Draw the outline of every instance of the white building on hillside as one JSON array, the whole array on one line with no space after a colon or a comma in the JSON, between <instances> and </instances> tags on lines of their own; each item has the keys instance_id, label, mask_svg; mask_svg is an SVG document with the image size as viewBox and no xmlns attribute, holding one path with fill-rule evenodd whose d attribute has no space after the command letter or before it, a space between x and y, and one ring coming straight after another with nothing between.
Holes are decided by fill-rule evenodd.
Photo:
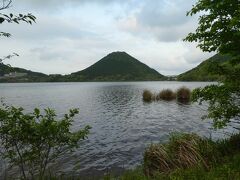
<instances>
[{"instance_id":1,"label":"white building on hillside","mask_svg":"<svg viewBox=\"0 0 240 180\"><path fill-rule=\"evenodd\" d=\"M12 72L8 74L4 74L4 77L9 78L13 78L26 76L28 74L26 73L20 73L16 72Z\"/></svg>"}]
</instances>

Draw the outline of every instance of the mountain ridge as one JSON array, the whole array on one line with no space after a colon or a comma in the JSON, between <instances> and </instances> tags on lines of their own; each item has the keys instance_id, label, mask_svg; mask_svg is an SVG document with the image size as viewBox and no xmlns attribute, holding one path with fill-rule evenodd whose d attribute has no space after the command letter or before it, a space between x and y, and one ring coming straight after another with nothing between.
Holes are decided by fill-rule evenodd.
<instances>
[{"instance_id":1,"label":"mountain ridge","mask_svg":"<svg viewBox=\"0 0 240 180\"><path fill-rule=\"evenodd\" d=\"M190 81L217 81L222 79L223 77L218 74L211 71L211 68L217 64L227 63L227 62L231 57L229 56L217 54L206 60L201 63L197 66L192 69L172 78L164 76L155 70L146 65L135 58L124 52L116 51L118 52L113 52L104 57L92 65L83 70L72 73L68 75L63 75L53 74L47 75L43 73L35 72L21 68L13 67L8 66L0 63L0 82L82 82L121 81L154 81L167 80Z\"/></svg>"},{"instance_id":2,"label":"mountain ridge","mask_svg":"<svg viewBox=\"0 0 240 180\"><path fill-rule=\"evenodd\" d=\"M220 75L213 71L212 70L213 66L220 65L227 62L231 57L227 55L215 54L217 55L215 55L204 61L197 66L192 69L181 74L177 76L177 80L180 81L217 81L222 79L224 77Z\"/></svg>"},{"instance_id":3,"label":"mountain ridge","mask_svg":"<svg viewBox=\"0 0 240 180\"><path fill-rule=\"evenodd\" d=\"M0 82L71 82L104 81L149 81L164 80L166 77L161 74L152 68L151 68L125 52L116 51L109 54L87 68L83 70L66 75L48 75L41 73L31 71L20 68L10 67L4 64L0 64ZM26 73L26 76L16 77L4 77L7 73L11 73L13 72L22 73Z\"/></svg>"}]
</instances>

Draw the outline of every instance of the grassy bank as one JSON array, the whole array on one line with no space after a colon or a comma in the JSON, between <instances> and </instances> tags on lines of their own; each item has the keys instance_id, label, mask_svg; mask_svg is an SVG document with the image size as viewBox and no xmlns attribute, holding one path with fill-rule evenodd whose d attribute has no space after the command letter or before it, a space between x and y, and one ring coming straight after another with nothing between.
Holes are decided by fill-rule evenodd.
<instances>
[{"instance_id":1,"label":"grassy bank","mask_svg":"<svg viewBox=\"0 0 240 180\"><path fill-rule=\"evenodd\" d=\"M215 142L209 139L202 138L194 134L174 134L166 144L154 144L147 148L144 154L144 162L142 166L130 171L128 171L120 177L113 177L109 176L105 177L106 180L115 179L126 180L130 180L171 179L178 179L182 180L189 179L204 179L208 180L217 179L229 179L234 180L240 179L240 134L233 135L229 139L221 140Z\"/></svg>"},{"instance_id":2,"label":"grassy bank","mask_svg":"<svg viewBox=\"0 0 240 180\"><path fill-rule=\"evenodd\" d=\"M109 179L130 180L152 180L150 179L157 180L188 180L192 179L199 180L205 179L204 180L225 179L230 180L239 180L240 178L240 153L228 157L224 157L224 162L220 164L217 164L214 166L209 170L207 170L203 167L198 167L186 169L178 169L168 174L156 174L155 176L151 177L146 176L143 172L143 168L139 168L135 170L126 172L123 176L117 178L109 177L104 178L107 179L105 180Z\"/></svg>"}]
</instances>

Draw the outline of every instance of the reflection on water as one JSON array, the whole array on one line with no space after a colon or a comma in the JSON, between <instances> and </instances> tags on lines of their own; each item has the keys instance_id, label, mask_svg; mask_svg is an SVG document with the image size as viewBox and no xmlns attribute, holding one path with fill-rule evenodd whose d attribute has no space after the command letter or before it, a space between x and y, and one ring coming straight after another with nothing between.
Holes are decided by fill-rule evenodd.
<instances>
[{"instance_id":1,"label":"reflection on water","mask_svg":"<svg viewBox=\"0 0 240 180\"><path fill-rule=\"evenodd\" d=\"M81 143L81 147L75 152L70 154L66 154L58 160L57 170L64 173L85 174L101 174L107 171L111 171L134 167L142 162L142 155L146 147L151 143L164 142L168 139L169 133L176 131L185 132L195 132L204 136L210 136L217 138L223 135L209 130L210 122L201 122L201 116L206 113L206 107L194 104L190 105L179 104L175 102L164 102L164 101L149 103L142 102L142 93L144 89L148 89L156 93L163 89L170 88L174 90L183 85L191 89L207 85L208 83L166 82L119 82L117 83L47 83L25 84L0 84L0 96L5 97L5 101L10 104L22 106L28 111L32 110L35 107L45 108L50 107L56 109L57 113L63 115L69 108L80 107L80 115L76 117L73 129L78 129L88 124L92 127L89 139Z\"/></svg>"}]
</instances>

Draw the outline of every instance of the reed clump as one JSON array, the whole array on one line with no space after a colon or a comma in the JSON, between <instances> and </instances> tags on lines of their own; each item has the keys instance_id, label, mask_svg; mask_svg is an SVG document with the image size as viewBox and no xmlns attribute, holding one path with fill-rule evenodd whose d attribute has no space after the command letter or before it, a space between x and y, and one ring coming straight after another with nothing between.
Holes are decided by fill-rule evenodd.
<instances>
[{"instance_id":1,"label":"reed clump","mask_svg":"<svg viewBox=\"0 0 240 180\"><path fill-rule=\"evenodd\" d=\"M162 90L157 96L156 99L158 100L171 101L176 99L176 93L174 92L170 89L166 89Z\"/></svg>"},{"instance_id":2,"label":"reed clump","mask_svg":"<svg viewBox=\"0 0 240 180\"><path fill-rule=\"evenodd\" d=\"M167 172L171 171L172 168L173 170L174 165L172 162L171 158L169 155L165 146L160 144L153 144L145 151L144 156L144 163L143 167L144 171L144 174L148 176L153 176L155 172Z\"/></svg>"},{"instance_id":3,"label":"reed clump","mask_svg":"<svg viewBox=\"0 0 240 180\"><path fill-rule=\"evenodd\" d=\"M147 148L144 154L144 162L143 166L134 170L130 170L120 178L118 178L123 180L136 179L146 180L151 179L221 179L240 179L240 168L239 164L240 160L240 133L236 134L232 134L229 138L214 141L210 138L202 138L194 134L173 134L170 138L169 142L164 144L153 144Z\"/></svg>"},{"instance_id":4,"label":"reed clump","mask_svg":"<svg viewBox=\"0 0 240 180\"><path fill-rule=\"evenodd\" d=\"M207 162L202 154L202 148L200 148L202 144L205 140L194 134L179 134L171 136L169 143L163 144L158 144L152 145L148 148L146 150L144 154L144 172L146 176L152 176L156 173L168 173L174 170L179 168L183 169L193 167L199 165L201 165L208 168Z\"/></svg>"},{"instance_id":5,"label":"reed clump","mask_svg":"<svg viewBox=\"0 0 240 180\"><path fill-rule=\"evenodd\" d=\"M144 90L143 95L143 101L146 102L150 102L154 100L155 99L154 95L151 91L147 90Z\"/></svg>"},{"instance_id":6,"label":"reed clump","mask_svg":"<svg viewBox=\"0 0 240 180\"><path fill-rule=\"evenodd\" d=\"M142 95L143 97L143 101L145 102L149 102L162 100L167 101L177 100L178 102L185 103L189 103L191 98L191 90L189 88L185 87L180 87L182 88L177 89L175 93L172 89L163 89L159 94L155 94L148 90L144 90Z\"/></svg>"},{"instance_id":7,"label":"reed clump","mask_svg":"<svg viewBox=\"0 0 240 180\"><path fill-rule=\"evenodd\" d=\"M191 90L189 88L182 86L184 87L179 88L176 92L176 98L178 102L185 103L189 103L191 98Z\"/></svg>"}]
</instances>

